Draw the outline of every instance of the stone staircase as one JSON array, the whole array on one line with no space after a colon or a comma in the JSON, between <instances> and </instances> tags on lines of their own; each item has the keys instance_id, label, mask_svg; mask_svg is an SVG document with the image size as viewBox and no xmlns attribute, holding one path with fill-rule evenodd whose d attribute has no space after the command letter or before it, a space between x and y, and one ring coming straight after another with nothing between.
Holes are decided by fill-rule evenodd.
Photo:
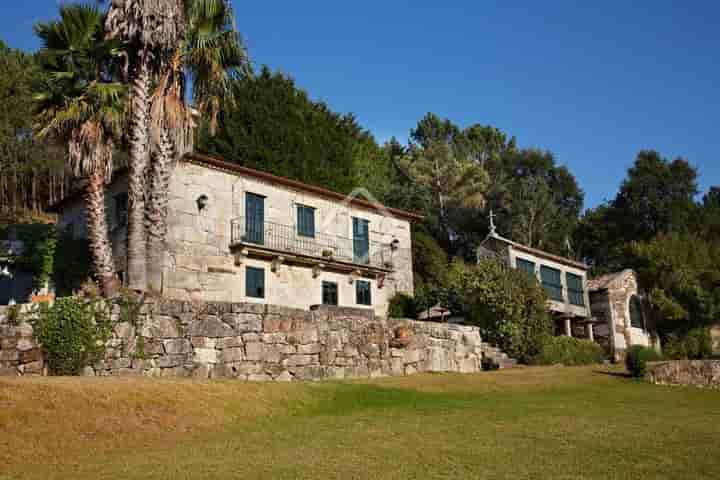
<instances>
[{"instance_id":1,"label":"stone staircase","mask_svg":"<svg viewBox=\"0 0 720 480\"><path fill-rule=\"evenodd\" d=\"M502 369L517 367L517 360L508 356L508 355L497 347L488 343L483 342L481 349L483 364L492 365L496 366L497 369ZM495 368L490 367L491 369Z\"/></svg>"}]
</instances>

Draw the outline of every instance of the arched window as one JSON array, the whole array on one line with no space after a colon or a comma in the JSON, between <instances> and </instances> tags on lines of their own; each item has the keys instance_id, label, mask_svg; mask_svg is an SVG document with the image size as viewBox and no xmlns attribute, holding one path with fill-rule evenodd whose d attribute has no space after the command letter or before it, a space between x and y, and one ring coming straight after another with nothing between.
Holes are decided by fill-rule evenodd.
<instances>
[{"instance_id":1,"label":"arched window","mask_svg":"<svg viewBox=\"0 0 720 480\"><path fill-rule=\"evenodd\" d=\"M637 295L632 295L630 299L629 307L630 319L631 327L643 329L645 328L642 306L642 303L640 299Z\"/></svg>"}]
</instances>

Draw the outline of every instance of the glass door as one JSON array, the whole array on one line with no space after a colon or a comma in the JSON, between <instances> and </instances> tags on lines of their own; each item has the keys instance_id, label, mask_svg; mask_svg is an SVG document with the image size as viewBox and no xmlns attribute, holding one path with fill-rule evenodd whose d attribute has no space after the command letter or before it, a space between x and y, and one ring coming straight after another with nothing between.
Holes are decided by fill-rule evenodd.
<instances>
[{"instance_id":1,"label":"glass door","mask_svg":"<svg viewBox=\"0 0 720 480\"><path fill-rule=\"evenodd\" d=\"M353 217L353 258L355 263L368 264L369 262L369 221L359 218Z\"/></svg>"},{"instance_id":2,"label":"glass door","mask_svg":"<svg viewBox=\"0 0 720 480\"><path fill-rule=\"evenodd\" d=\"M264 244L264 197L259 195L247 192L246 197L245 212L246 216L245 225L245 241L261 245Z\"/></svg>"}]
</instances>

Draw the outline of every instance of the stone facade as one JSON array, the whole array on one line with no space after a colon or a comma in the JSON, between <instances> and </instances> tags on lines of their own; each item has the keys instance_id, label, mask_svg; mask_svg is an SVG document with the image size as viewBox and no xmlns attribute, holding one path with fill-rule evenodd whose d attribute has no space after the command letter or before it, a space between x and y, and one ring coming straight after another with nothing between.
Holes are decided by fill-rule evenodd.
<instances>
[{"instance_id":1,"label":"stone facade","mask_svg":"<svg viewBox=\"0 0 720 480\"><path fill-rule=\"evenodd\" d=\"M337 307L320 307L311 311L251 303L193 302L159 300L145 304L136 322L117 324L102 361L86 369L85 375L190 376L200 378L234 378L253 381L291 381L404 375L422 372L479 372L482 368L483 358L488 358L501 367L513 366L514 362L496 349L482 342L477 327L399 319L384 319L367 310ZM29 325L9 326L6 315L0 314L0 372L6 375L38 374L42 372L42 358Z\"/></svg>"},{"instance_id":2,"label":"stone facade","mask_svg":"<svg viewBox=\"0 0 720 480\"><path fill-rule=\"evenodd\" d=\"M649 362L647 368L646 379L655 384L678 385L687 385L716 388L720 388L720 360L675 360L671 361Z\"/></svg>"},{"instance_id":3,"label":"stone facade","mask_svg":"<svg viewBox=\"0 0 720 480\"><path fill-rule=\"evenodd\" d=\"M163 296L186 301L256 302L305 309L322 302L322 283L336 283L339 306L373 309L379 315L386 314L389 299L397 292L413 294L410 214L342 196L316 188L247 169L221 168L198 157L187 157L175 165L171 178L169 192L167 249L164 260L161 292ZM297 248L324 242L335 245L341 244L345 254L353 249L353 217L368 221L370 243L387 250L387 269L383 260L379 268L336 261L298 254ZM262 198L265 242L275 239L279 245L263 245L260 249L238 244L232 228L244 228L246 201L249 193ZM109 187L107 196L113 246L119 271L124 269L126 232L118 198L126 189L127 177L121 177ZM81 199L65 203L60 209L60 226L84 234L84 208ZM264 273L264 298L257 299L247 295L245 271L249 267L261 268ZM313 208L315 238L297 238L297 206ZM359 305L356 300L356 278L370 282L372 306Z\"/></svg>"},{"instance_id":4,"label":"stone facade","mask_svg":"<svg viewBox=\"0 0 720 480\"><path fill-rule=\"evenodd\" d=\"M627 269L622 271L606 275L593 279L589 283L591 310L595 321L594 334L598 342L606 346L615 361L622 361L628 348L633 345L640 345L659 348L659 340L647 310L644 298L638 287L637 277L634 271ZM631 320L631 304L635 300L639 309L641 326L633 324Z\"/></svg>"},{"instance_id":5,"label":"stone facade","mask_svg":"<svg viewBox=\"0 0 720 480\"><path fill-rule=\"evenodd\" d=\"M0 375L19 375L42 374L44 365L41 350L34 339L32 326L24 323L18 323L10 314L10 307L0 306Z\"/></svg>"}]
</instances>

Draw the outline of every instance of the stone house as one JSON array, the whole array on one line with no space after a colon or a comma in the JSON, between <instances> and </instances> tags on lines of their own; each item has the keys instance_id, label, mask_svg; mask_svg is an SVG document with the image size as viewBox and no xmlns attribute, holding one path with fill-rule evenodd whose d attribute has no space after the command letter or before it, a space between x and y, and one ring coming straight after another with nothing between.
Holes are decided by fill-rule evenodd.
<instances>
[{"instance_id":1,"label":"stone house","mask_svg":"<svg viewBox=\"0 0 720 480\"><path fill-rule=\"evenodd\" d=\"M389 299L397 292L413 294L411 246L411 222L422 218L410 212L387 207L367 199L370 195L360 190L347 195L199 154L191 154L179 161L172 171L169 194L167 248L163 262L162 295L172 299L261 303L304 309L321 304L363 308L385 316ZM122 274L124 270L127 214L127 174L121 175L107 188L107 205L111 235L117 268ZM69 229L79 236L85 236L84 205L80 197L70 197L56 206L60 227Z\"/></svg>"},{"instance_id":2,"label":"stone house","mask_svg":"<svg viewBox=\"0 0 720 480\"><path fill-rule=\"evenodd\" d=\"M545 290L549 299L548 308L555 320L555 334L594 339L593 318L591 312L587 285L588 279L588 266L581 262L549 253L542 250L526 246L503 237L496 233L491 222L491 232L477 249L477 259L494 258L501 260L511 268L520 269L539 281Z\"/></svg>"},{"instance_id":3,"label":"stone house","mask_svg":"<svg viewBox=\"0 0 720 480\"><path fill-rule=\"evenodd\" d=\"M633 345L641 345L660 349L659 339L647 309L647 303L638 285L637 275L632 269L625 270L601 276L591 280L588 285L592 315L596 319L595 334L597 340L606 347L615 361L623 360L627 349Z\"/></svg>"}]
</instances>

